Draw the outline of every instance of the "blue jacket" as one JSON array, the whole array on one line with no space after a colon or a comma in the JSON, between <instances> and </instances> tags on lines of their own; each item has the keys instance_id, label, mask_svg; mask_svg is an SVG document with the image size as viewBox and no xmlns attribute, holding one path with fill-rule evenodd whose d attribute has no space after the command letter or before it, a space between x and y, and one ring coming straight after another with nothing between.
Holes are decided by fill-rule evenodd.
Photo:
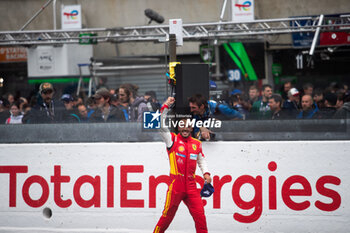
<instances>
[{"instance_id":1,"label":"blue jacket","mask_svg":"<svg viewBox=\"0 0 350 233\"><path fill-rule=\"evenodd\" d=\"M306 112L305 111L301 111L297 116L297 119L312 119L317 115L315 115L318 111L319 113L319 110L317 106L317 105L314 104L313 106L315 107L311 110Z\"/></svg>"},{"instance_id":2,"label":"blue jacket","mask_svg":"<svg viewBox=\"0 0 350 233\"><path fill-rule=\"evenodd\" d=\"M210 118L223 119L233 119L237 118L239 119L243 119L243 117L241 113L233 108L226 104L220 103L215 102L217 101L209 100L208 103L208 107L202 116L196 115L192 117L198 121L204 121ZM199 132L199 128L195 127L193 130L194 135L195 135Z\"/></svg>"},{"instance_id":3,"label":"blue jacket","mask_svg":"<svg viewBox=\"0 0 350 233\"><path fill-rule=\"evenodd\" d=\"M230 106L226 104L221 103L217 103L217 102L212 100L208 101L208 107L207 111L209 111L212 118L220 114L221 114L225 117L223 118L232 119L236 119L234 118L242 119L243 117L241 113L235 109Z\"/></svg>"}]
</instances>

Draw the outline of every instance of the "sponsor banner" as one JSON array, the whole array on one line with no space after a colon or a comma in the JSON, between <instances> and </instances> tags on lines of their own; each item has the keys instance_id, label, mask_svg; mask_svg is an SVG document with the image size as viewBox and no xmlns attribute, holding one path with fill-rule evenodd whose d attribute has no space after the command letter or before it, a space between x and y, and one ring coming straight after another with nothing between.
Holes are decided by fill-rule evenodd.
<instances>
[{"instance_id":1,"label":"sponsor banner","mask_svg":"<svg viewBox=\"0 0 350 233\"><path fill-rule=\"evenodd\" d=\"M243 22L254 21L255 17L254 16L254 0L231 0L231 1L232 21L237 22Z\"/></svg>"},{"instance_id":2,"label":"sponsor banner","mask_svg":"<svg viewBox=\"0 0 350 233\"><path fill-rule=\"evenodd\" d=\"M61 25L62 29L81 29L82 27L81 9L81 5L62 5L61 12Z\"/></svg>"},{"instance_id":3,"label":"sponsor banner","mask_svg":"<svg viewBox=\"0 0 350 233\"><path fill-rule=\"evenodd\" d=\"M38 64L37 68L37 72L43 74L47 75L47 73L53 73L55 69L55 56L54 47L47 46L37 47L37 64Z\"/></svg>"},{"instance_id":4,"label":"sponsor banner","mask_svg":"<svg viewBox=\"0 0 350 233\"><path fill-rule=\"evenodd\" d=\"M313 32L296 32L291 34L292 35L293 47L310 47L312 43L315 33ZM299 26L304 27L309 26L313 26L313 21L311 20L299 20L298 23L299 25L296 24L296 22L292 22L290 23L292 27L297 27Z\"/></svg>"},{"instance_id":5,"label":"sponsor banner","mask_svg":"<svg viewBox=\"0 0 350 233\"><path fill-rule=\"evenodd\" d=\"M99 232L103 229L116 232L151 232L159 219L164 206L167 188L170 183L168 159L164 143L90 143L68 144L0 144L0 230L23 232L54 231L59 228L60 232L74 232L79 231ZM297 142L207 142L202 145L212 177L215 191L211 197L203 199L210 232L348 232L350 213L350 172L348 160L350 141L299 141ZM169 229L175 231L194 232L193 221L185 205L181 203L177 214ZM203 179L198 168L196 180L199 191L203 184Z\"/></svg>"},{"instance_id":6,"label":"sponsor banner","mask_svg":"<svg viewBox=\"0 0 350 233\"><path fill-rule=\"evenodd\" d=\"M0 47L0 62L26 62L27 60L27 53L26 48L22 47Z\"/></svg>"},{"instance_id":7,"label":"sponsor banner","mask_svg":"<svg viewBox=\"0 0 350 233\"><path fill-rule=\"evenodd\" d=\"M93 55L93 49L92 45L65 44L62 46L42 46L32 47L27 49L28 55L28 78L46 77L79 76L80 73L79 68L79 64L85 64L90 63L90 59ZM86 76L90 74L89 69L82 69L82 75Z\"/></svg>"},{"instance_id":8,"label":"sponsor banner","mask_svg":"<svg viewBox=\"0 0 350 233\"><path fill-rule=\"evenodd\" d=\"M320 34L320 45L343 45L350 44L350 33L348 32L337 32L333 31L335 32L324 32Z\"/></svg>"},{"instance_id":9,"label":"sponsor banner","mask_svg":"<svg viewBox=\"0 0 350 233\"><path fill-rule=\"evenodd\" d=\"M331 15L324 15L326 19L323 23L323 25L327 25L327 27L324 27L320 33L319 40L317 41L317 45L325 46L336 45L346 45L350 44L350 33L345 31L338 31L341 30L348 29L343 26L345 17L341 18L342 14L333 14ZM315 32L297 32L292 33L293 47L310 47L314 38ZM294 23L291 23L291 26L296 27L303 26L301 27L308 26L313 26L314 22L313 20L299 20L298 25ZM317 15L313 15L311 16L304 16L307 17L317 17ZM300 17L305 17L303 16L297 16Z\"/></svg>"},{"instance_id":10,"label":"sponsor banner","mask_svg":"<svg viewBox=\"0 0 350 233\"><path fill-rule=\"evenodd\" d=\"M183 44L183 28L182 19L170 19L169 22L169 34L175 34L176 36L176 45L178 46L182 46Z\"/></svg>"}]
</instances>

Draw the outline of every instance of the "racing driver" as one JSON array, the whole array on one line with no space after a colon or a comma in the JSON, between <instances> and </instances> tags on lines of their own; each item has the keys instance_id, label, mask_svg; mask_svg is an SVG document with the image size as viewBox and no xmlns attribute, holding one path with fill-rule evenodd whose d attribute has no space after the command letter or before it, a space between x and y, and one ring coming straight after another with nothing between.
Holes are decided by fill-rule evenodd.
<instances>
[{"instance_id":1,"label":"racing driver","mask_svg":"<svg viewBox=\"0 0 350 233\"><path fill-rule=\"evenodd\" d=\"M211 183L211 177L208 171L207 164L202 151L202 145L200 141L191 137L192 127L188 124L185 118L178 123L178 128L179 134L170 133L166 127L160 128L161 135L166 145L169 158L171 183L168 188L164 210L154 230L154 233L162 233L168 228L174 217L181 201L185 203L189 210L194 220L197 233L208 233L204 209L200 194L196 187L195 172L197 163L203 174L205 182ZM168 97L161 109L161 113L162 123L169 110L169 108L176 100L172 97Z\"/></svg>"}]
</instances>

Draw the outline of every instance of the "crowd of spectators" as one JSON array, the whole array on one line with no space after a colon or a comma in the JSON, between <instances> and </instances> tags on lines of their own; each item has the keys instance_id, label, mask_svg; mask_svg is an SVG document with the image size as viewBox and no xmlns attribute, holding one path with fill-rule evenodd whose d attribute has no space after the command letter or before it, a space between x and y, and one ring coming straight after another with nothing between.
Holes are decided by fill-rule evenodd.
<instances>
[{"instance_id":1,"label":"crowd of spectators","mask_svg":"<svg viewBox=\"0 0 350 233\"><path fill-rule=\"evenodd\" d=\"M143 111L155 111L161 107L155 92L150 91L138 96L138 85L126 83L115 89L110 89L101 86L94 95L84 98L68 93L64 93L60 96L55 95L55 87L50 83L41 83L37 94L29 99L22 97L17 97L13 94L7 94L0 99L0 124L12 124L61 123L118 122L133 122L142 121ZM189 100L189 107L193 116L198 118L213 117L223 120L275 120L298 119L317 119L350 118L350 92L346 85L333 84L324 89L316 88L310 83L305 83L299 91L291 82L285 82L280 91L273 91L273 87L267 84L259 88L252 84L248 90L233 89L227 97L219 100L208 100L200 95L194 95Z\"/></svg>"},{"instance_id":2,"label":"crowd of spectators","mask_svg":"<svg viewBox=\"0 0 350 233\"><path fill-rule=\"evenodd\" d=\"M242 115L240 116L230 117L234 114L227 115L220 111L220 103L217 108L219 114L216 114L219 119L221 114L232 119L273 120L309 119L329 119L350 118L350 92L347 85L333 84L324 89L316 88L310 83L304 84L300 90L293 86L291 82L286 82L280 90L274 92L272 86L267 84L262 85L261 89L254 85L250 86L246 96L241 90L235 89L231 92L229 97L221 101L221 105L227 105Z\"/></svg>"},{"instance_id":3,"label":"crowd of spectators","mask_svg":"<svg viewBox=\"0 0 350 233\"><path fill-rule=\"evenodd\" d=\"M55 87L50 83L42 83L39 88L37 95L33 96L29 101L23 97L16 99L13 94L8 94L0 99L0 124L29 124L52 123L87 123L110 122L134 122L142 120L142 115L144 111L155 111L160 108L155 91L148 91L142 96L137 95L138 86L133 84L124 84L115 90L104 87L99 88L95 94L85 99L81 97L68 93L64 94L58 98L55 98Z\"/></svg>"}]
</instances>

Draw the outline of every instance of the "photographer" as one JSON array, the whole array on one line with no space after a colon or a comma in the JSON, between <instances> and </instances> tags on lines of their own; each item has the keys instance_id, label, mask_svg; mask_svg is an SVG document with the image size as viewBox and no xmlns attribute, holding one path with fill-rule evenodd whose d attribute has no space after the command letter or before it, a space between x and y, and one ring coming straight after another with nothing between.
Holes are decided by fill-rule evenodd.
<instances>
[{"instance_id":1,"label":"photographer","mask_svg":"<svg viewBox=\"0 0 350 233\"><path fill-rule=\"evenodd\" d=\"M191 113L196 121L203 121L207 120L211 118L232 120L230 119L243 119L243 116L236 110L226 104L215 102L217 101L208 101L202 94L196 94L189 98L189 105ZM195 127L193 130L193 134L195 138L199 139L210 140L214 139L213 136L214 136L210 130L204 127L199 128Z\"/></svg>"}]
</instances>

